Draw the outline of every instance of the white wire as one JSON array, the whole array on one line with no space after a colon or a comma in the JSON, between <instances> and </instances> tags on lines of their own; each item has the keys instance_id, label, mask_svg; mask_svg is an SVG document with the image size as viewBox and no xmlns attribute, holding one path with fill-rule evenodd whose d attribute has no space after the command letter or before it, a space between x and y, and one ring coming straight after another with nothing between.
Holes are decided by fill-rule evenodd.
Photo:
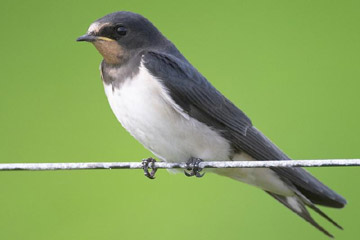
<instances>
[{"instance_id":1,"label":"white wire","mask_svg":"<svg viewBox=\"0 0 360 240\"><path fill-rule=\"evenodd\" d=\"M324 160L284 160L262 161L214 161L210 162L204 161L199 164L199 168L259 168L282 167L315 167L336 166L340 167L347 166L360 166L360 159L328 159ZM8 163L0 164L0 171L27 170L33 171L42 170L66 170L89 169L139 169L143 168L142 162L80 162L76 163ZM184 169L187 167L186 163L177 163L155 162L155 168L163 169L180 168Z\"/></svg>"}]
</instances>

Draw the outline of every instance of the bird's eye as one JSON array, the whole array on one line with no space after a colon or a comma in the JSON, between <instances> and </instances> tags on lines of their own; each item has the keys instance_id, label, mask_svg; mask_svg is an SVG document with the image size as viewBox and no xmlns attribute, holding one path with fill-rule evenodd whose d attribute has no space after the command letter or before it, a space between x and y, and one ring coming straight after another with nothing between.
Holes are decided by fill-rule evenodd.
<instances>
[{"instance_id":1,"label":"bird's eye","mask_svg":"<svg viewBox=\"0 0 360 240\"><path fill-rule=\"evenodd\" d=\"M126 35L127 31L126 27L122 26L118 26L117 28L116 26L116 31L118 35L122 36Z\"/></svg>"}]
</instances>

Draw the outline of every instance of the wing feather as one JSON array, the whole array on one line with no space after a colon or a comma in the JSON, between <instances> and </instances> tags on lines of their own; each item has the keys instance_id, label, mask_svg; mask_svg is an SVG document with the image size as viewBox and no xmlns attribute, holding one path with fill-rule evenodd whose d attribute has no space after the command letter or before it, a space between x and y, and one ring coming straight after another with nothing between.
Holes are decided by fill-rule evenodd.
<instances>
[{"instance_id":1,"label":"wing feather","mask_svg":"<svg viewBox=\"0 0 360 240\"><path fill-rule=\"evenodd\" d=\"M258 160L290 160L290 158L285 154L274 144L252 125L251 120L238 108L218 91L188 62L183 57L179 58L174 55L161 53L153 51L147 51L142 53L143 62L146 68L165 85L174 101L190 116L218 130L231 144L235 152L245 152L249 155ZM301 193L314 203L337 208L342 207L346 204L346 200L323 184L303 169L299 168L271 168L280 178L291 186L295 186Z\"/></svg>"}]
</instances>

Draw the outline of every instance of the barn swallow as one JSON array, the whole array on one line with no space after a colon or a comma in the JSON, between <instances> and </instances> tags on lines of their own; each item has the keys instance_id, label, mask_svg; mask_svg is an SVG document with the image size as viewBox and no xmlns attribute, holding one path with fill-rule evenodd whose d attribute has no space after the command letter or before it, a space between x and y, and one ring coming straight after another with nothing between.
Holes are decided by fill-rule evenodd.
<instances>
[{"instance_id":1,"label":"barn swallow","mask_svg":"<svg viewBox=\"0 0 360 240\"><path fill-rule=\"evenodd\" d=\"M199 161L289 160L291 159L257 129L243 112L224 96L200 73L192 65L168 39L146 18L136 13L121 11L104 16L91 24L86 34L76 40L91 42L103 57L100 67L101 76L109 103L117 119L128 132L162 161L173 162L188 162L190 167L186 175L201 177L199 165ZM214 169L213 172L260 188L328 236L334 237L313 219L306 208L312 209L337 227L343 229L339 225L319 209L316 205L338 208L344 207L346 203L345 199L326 186L302 168L276 168L250 168ZM147 176L153 179L154 171Z\"/></svg>"}]
</instances>

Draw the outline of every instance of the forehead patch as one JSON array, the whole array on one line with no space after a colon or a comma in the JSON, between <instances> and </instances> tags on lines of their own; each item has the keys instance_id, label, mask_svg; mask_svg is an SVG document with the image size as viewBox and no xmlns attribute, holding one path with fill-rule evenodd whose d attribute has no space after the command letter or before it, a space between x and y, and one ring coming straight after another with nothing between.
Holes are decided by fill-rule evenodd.
<instances>
[{"instance_id":1,"label":"forehead patch","mask_svg":"<svg viewBox=\"0 0 360 240\"><path fill-rule=\"evenodd\" d=\"M111 24L109 23L103 23L96 22L92 23L88 29L88 33L98 33L100 30L101 29L105 26L107 26Z\"/></svg>"}]
</instances>

